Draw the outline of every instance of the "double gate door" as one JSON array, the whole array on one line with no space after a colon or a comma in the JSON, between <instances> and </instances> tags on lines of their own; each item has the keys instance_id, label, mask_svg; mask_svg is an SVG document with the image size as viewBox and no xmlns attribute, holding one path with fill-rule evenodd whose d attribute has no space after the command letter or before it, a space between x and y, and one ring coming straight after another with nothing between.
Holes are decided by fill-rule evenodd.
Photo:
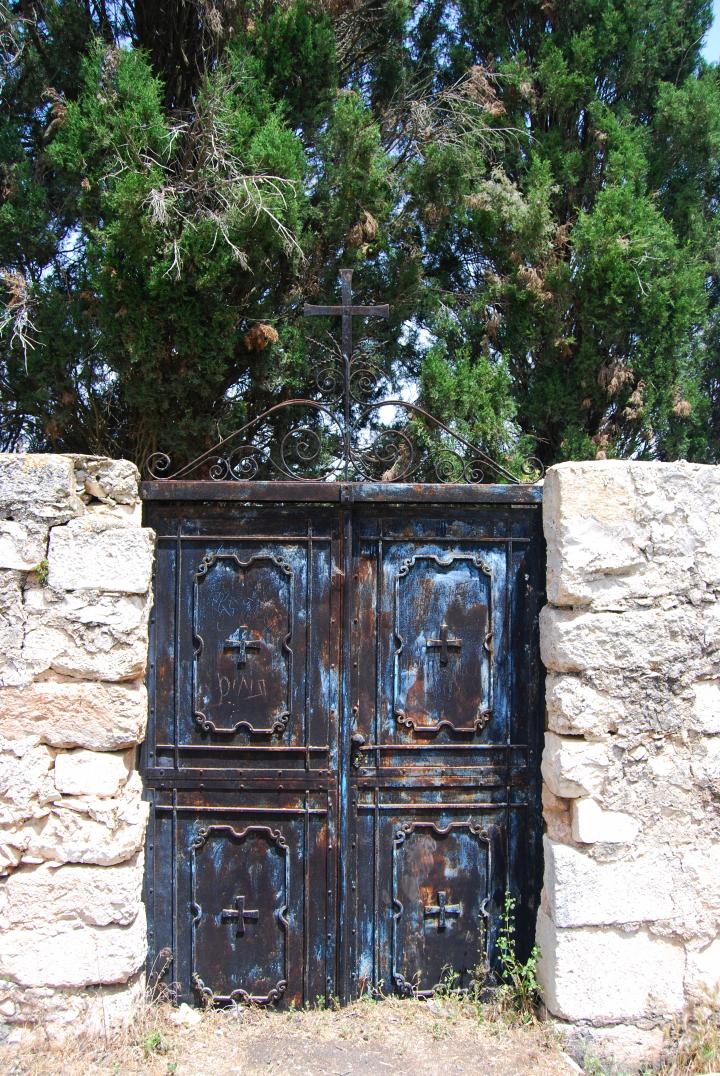
<instances>
[{"instance_id":1,"label":"double gate door","mask_svg":"<svg viewBox=\"0 0 720 1076\"><path fill-rule=\"evenodd\" d=\"M150 810L146 885L152 974L174 984L180 1001L302 1004L330 996L353 997L365 990L426 995L451 972L462 986L484 977L495 960L499 920L507 890L517 898L517 936L521 954L530 947L539 890L538 752L542 717L537 621L544 583L539 504L434 504L429 491L421 503L277 504L147 499L144 512L158 539L150 663L150 722L142 763Z\"/></svg>"}]
</instances>

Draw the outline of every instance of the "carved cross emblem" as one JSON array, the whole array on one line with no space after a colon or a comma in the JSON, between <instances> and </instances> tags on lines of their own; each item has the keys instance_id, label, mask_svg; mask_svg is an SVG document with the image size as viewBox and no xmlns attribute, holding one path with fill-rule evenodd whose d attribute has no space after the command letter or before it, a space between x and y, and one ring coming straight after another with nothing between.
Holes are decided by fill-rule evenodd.
<instances>
[{"instance_id":1,"label":"carved cross emblem","mask_svg":"<svg viewBox=\"0 0 720 1076\"><path fill-rule=\"evenodd\" d=\"M247 651L252 649L256 650L260 650L260 643L251 639L249 629L245 626L241 626L227 639L223 643L224 648L237 650L237 663L239 667L245 665L247 660Z\"/></svg>"},{"instance_id":2,"label":"carved cross emblem","mask_svg":"<svg viewBox=\"0 0 720 1076\"><path fill-rule=\"evenodd\" d=\"M449 630L447 624L443 622L440 631L440 637L428 639L426 643L426 649L440 649L440 664L444 666L448 664L450 649L460 650L462 646L462 640L458 639L449 638Z\"/></svg>"},{"instance_id":3,"label":"carved cross emblem","mask_svg":"<svg viewBox=\"0 0 720 1076\"><path fill-rule=\"evenodd\" d=\"M258 921L259 917L259 909L245 909L245 899L244 895L237 895L234 900L235 907L230 909L222 909L220 918L224 921L236 921L236 936L241 936L245 934L245 921Z\"/></svg>"},{"instance_id":4,"label":"carved cross emblem","mask_svg":"<svg viewBox=\"0 0 720 1076\"><path fill-rule=\"evenodd\" d=\"M427 919L437 917L438 921L437 925L439 931L446 929L448 916L456 917L460 915L462 905L453 905L447 903L447 895L446 891L438 891L437 896L437 905L430 905L425 907L424 912L424 918Z\"/></svg>"}]
</instances>

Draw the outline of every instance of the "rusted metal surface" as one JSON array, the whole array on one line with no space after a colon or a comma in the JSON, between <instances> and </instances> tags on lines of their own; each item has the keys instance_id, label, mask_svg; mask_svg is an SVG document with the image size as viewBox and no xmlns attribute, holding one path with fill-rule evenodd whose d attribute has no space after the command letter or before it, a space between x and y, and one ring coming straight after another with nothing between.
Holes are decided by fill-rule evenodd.
<instances>
[{"instance_id":1,"label":"rusted metal surface","mask_svg":"<svg viewBox=\"0 0 720 1076\"><path fill-rule=\"evenodd\" d=\"M243 501L255 503L262 502L313 502L335 504L384 503L515 504L539 504L543 498L541 484L527 485L440 483L345 483L317 481L294 482L272 481L207 481L197 480L177 481L168 479L163 481L144 481L139 485L143 500L158 501Z\"/></svg>"},{"instance_id":2,"label":"rusted metal surface","mask_svg":"<svg viewBox=\"0 0 720 1076\"><path fill-rule=\"evenodd\" d=\"M341 342L339 347L330 333L326 342L315 340L315 396L283 400L255 417L186 464L175 465L166 452L153 452L145 461L144 474L154 481L206 480L224 482L275 479L312 483L322 480L401 482L416 480L456 483L496 481L513 484L537 481L544 474L541 462L531 456L524 460L519 477L507 462L499 461L422 407L403 398L401 393L381 399L388 373L375 360L372 348L353 346L353 317L389 317L389 306L352 303L352 270L342 269L340 273L342 305L304 305L304 316L341 319Z\"/></svg>"},{"instance_id":3,"label":"rusted metal surface","mask_svg":"<svg viewBox=\"0 0 720 1076\"><path fill-rule=\"evenodd\" d=\"M544 550L538 504L438 504L427 497L424 505L364 503L249 505L236 501L146 501L145 517L159 535L150 661L150 725L141 763L152 808L148 847L147 893L152 967L160 968L164 949L173 955L163 974L188 1003L248 1001L277 1005L301 1004L334 994L347 999L366 989L427 994L451 967L466 985L496 962L499 916L507 888L518 898L520 954L531 946L540 881L539 751L543 716L537 622L542 596Z\"/></svg>"}]
</instances>

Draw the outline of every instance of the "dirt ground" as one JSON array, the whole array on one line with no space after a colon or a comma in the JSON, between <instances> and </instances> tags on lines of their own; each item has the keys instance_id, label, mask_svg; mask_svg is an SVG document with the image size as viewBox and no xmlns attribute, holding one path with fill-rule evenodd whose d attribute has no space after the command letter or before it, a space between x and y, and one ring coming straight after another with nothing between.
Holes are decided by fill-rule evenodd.
<instances>
[{"instance_id":1,"label":"dirt ground","mask_svg":"<svg viewBox=\"0 0 720 1076\"><path fill-rule=\"evenodd\" d=\"M149 1007L136 1028L109 1042L66 1042L63 1047L0 1046L0 1072L9 1076L73 1076L143 1074L158 1076L222 1076L229 1074L282 1076L415 1076L527 1076L567 1076L578 1071L546 1024L513 1027L488 1009L446 1000L360 1001L340 1011L267 1012L256 1009L203 1013L198 1020L194 1010L173 1010L166 1006Z\"/></svg>"}]
</instances>

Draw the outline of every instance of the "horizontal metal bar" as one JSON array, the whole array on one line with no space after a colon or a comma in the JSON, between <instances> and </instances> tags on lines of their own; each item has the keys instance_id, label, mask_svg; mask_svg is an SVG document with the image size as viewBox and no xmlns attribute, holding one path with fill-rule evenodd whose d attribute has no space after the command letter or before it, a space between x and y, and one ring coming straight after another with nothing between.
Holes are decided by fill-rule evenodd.
<instances>
[{"instance_id":1,"label":"horizontal metal bar","mask_svg":"<svg viewBox=\"0 0 720 1076\"><path fill-rule=\"evenodd\" d=\"M461 810L465 811L502 809L510 807L526 807L527 804L509 802L504 800L495 802L473 802L469 803L433 801L406 803L363 802L359 801L355 804L357 810L406 811L428 811Z\"/></svg>"},{"instance_id":2,"label":"horizontal metal bar","mask_svg":"<svg viewBox=\"0 0 720 1076\"><path fill-rule=\"evenodd\" d=\"M262 481L154 480L140 482L140 493L143 501L221 501L252 502L281 501L347 504L364 502L387 503L421 503L427 506L436 503L472 504L493 503L532 505L542 502L542 485L530 485L451 483L444 484L422 483L345 483L308 480L286 481Z\"/></svg>"},{"instance_id":3,"label":"horizontal metal bar","mask_svg":"<svg viewBox=\"0 0 720 1076\"><path fill-rule=\"evenodd\" d=\"M210 773L206 771L187 770L173 773L155 771L143 776L145 785L148 789L163 790L211 790L215 792L224 792L248 794L271 792L291 793L300 792L335 795L337 781L326 771L285 771L280 778L276 772L243 770L239 776L235 771L229 778L227 772L217 771Z\"/></svg>"},{"instance_id":4,"label":"horizontal metal bar","mask_svg":"<svg viewBox=\"0 0 720 1076\"><path fill-rule=\"evenodd\" d=\"M418 544L423 541L429 544L471 545L494 544L511 544L529 543L534 540L528 537L484 536L467 536L463 535L447 536L439 536L430 534L426 536L404 535L368 534L364 533L360 536L362 541L373 541L382 538L383 543ZM360 554L366 556L373 556L373 554Z\"/></svg>"},{"instance_id":5,"label":"horizontal metal bar","mask_svg":"<svg viewBox=\"0 0 720 1076\"><path fill-rule=\"evenodd\" d=\"M491 771L486 768L466 766L457 766L449 774L447 770L418 766L384 766L379 769L373 769L370 765L361 770L356 770L353 779L358 788L366 788L370 785L377 785L380 789L394 785L399 788L426 788L430 789L459 788L505 789L510 785L514 789L523 787L523 783L527 778L527 765L511 766L508 775L508 766L499 765Z\"/></svg>"},{"instance_id":6,"label":"horizontal metal bar","mask_svg":"<svg viewBox=\"0 0 720 1076\"><path fill-rule=\"evenodd\" d=\"M282 815L292 814L301 816L306 815L328 815L328 810L324 808L306 808L302 807L286 808L274 808L261 805L254 807L218 806L206 806L201 804L187 805L177 805L157 803L154 808L158 812L178 813L227 814Z\"/></svg>"},{"instance_id":7,"label":"horizontal metal bar","mask_svg":"<svg viewBox=\"0 0 720 1076\"><path fill-rule=\"evenodd\" d=\"M366 752L378 750L383 751L439 751L443 750L472 751L483 751L515 749L527 750L528 744L512 744L503 743L499 744L388 744L366 744L361 746L356 750Z\"/></svg>"},{"instance_id":8,"label":"horizontal metal bar","mask_svg":"<svg viewBox=\"0 0 720 1076\"><path fill-rule=\"evenodd\" d=\"M148 788L183 789L197 789L212 788L216 791L225 791L246 794L259 790L285 793L303 791L322 793L330 793L337 786L334 780L326 771L319 776L307 771L289 771L278 777L277 773L261 770L253 771L245 770L240 774L234 770L229 777L227 772L201 773L195 770L188 770L173 774L152 774L143 781Z\"/></svg>"},{"instance_id":9,"label":"horizontal metal bar","mask_svg":"<svg viewBox=\"0 0 720 1076\"><path fill-rule=\"evenodd\" d=\"M290 754L304 755L308 752L313 753L329 753L329 745L307 746L275 746L251 745L191 744L179 744L176 749L180 752L260 752L264 753L271 752ZM176 745L167 743L156 744L155 751L175 751Z\"/></svg>"},{"instance_id":10,"label":"horizontal metal bar","mask_svg":"<svg viewBox=\"0 0 720 1076\"><path fill-rule=\"evenodd\" d=\"M246 535L234 534L230 535L173 533L156 535L157 541L166 540L186 542L251 542L298 543L315 544L319 542L328 543L333 542L332 535L289 535L284 533L272 534L258 534Z\"/></svg>"}]
</instances>

